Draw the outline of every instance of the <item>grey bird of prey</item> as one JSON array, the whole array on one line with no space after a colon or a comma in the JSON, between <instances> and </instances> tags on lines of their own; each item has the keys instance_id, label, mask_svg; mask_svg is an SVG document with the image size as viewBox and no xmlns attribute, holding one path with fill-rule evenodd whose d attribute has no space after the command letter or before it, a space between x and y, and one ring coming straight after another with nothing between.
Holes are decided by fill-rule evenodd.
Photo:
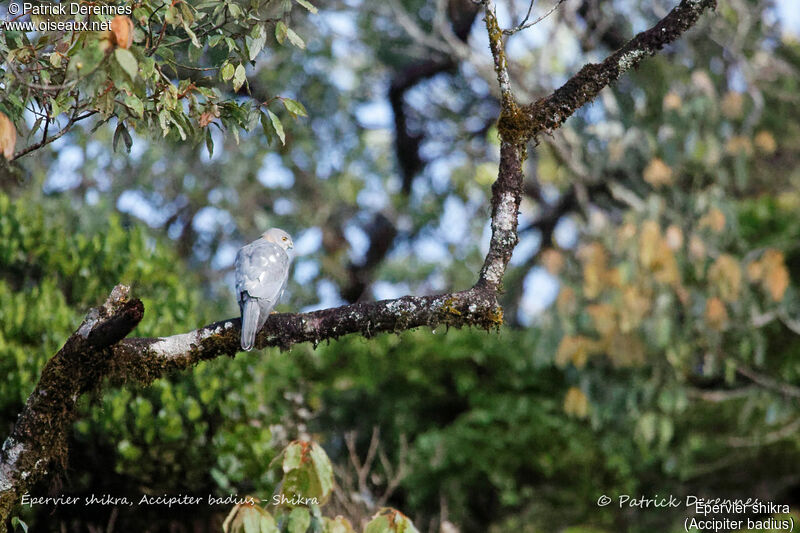
<instances>
[{"instance_id":1,"label":"grey bird of prey","mask_svg":"<svg viewBox=\"0 0 800 533\"><path fill-rule=\"evenodd\" d=\"M289 234L279 228L271 228L262 234L261 238L243 247L238 251L235 261L235 289L241 312L241 348L248 351L253 348L256 334L263 326L272 310L284 292L287 283L291 262L288 250L293 249L293 241Z\"/></svg>"}]
</instances>

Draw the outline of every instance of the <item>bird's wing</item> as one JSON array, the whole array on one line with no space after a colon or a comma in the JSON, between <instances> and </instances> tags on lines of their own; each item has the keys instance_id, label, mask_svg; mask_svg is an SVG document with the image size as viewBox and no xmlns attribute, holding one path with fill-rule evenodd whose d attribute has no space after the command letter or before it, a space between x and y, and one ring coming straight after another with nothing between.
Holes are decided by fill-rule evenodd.
<instances>
[{"instance_id":1,"label":"bird's wing","mask_svg":"<svg viewBox=\"0 0 800 533\"><path fill-rule=\"evenodd\" d=\"M278 245L260 239L239 250L235 263L236 290L241 306L243 293L255 298L264 298L276 303L281 291L288 279L290 260L288 254Z\"/></svg>"}]
</instances>

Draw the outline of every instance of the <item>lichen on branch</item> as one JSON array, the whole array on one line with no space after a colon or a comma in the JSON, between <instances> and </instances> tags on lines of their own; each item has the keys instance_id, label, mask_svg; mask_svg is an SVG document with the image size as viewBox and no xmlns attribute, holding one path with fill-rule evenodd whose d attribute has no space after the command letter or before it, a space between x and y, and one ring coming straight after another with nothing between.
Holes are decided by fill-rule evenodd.
<instances>
[{"instance_id":1,"label":"lichen on branch","mask_svg":"<svg viewBox=\"0 0 800 533\"><path fill-rule=\"evenodd\" d=\"M502 34L498 25L492 0L484 0L487 30L502 97L502 108L499 124L501 150L498 177L492 187L491 242L477 282L472 288L448 294L359 303L307 313L271 315L257 337L255 346L288 348L300 342L316 343L354 333L369 337L381 332L397 332L419 327L476 326L491 329L501 326L504 313L496 301L509 260L518 241L517 228L523 181L522 165L528 140L558 127L579 108L594 98L603 88L675 39L697 22L702 12L715 6L715 0L684 0L652 29L639 34L600 64L588 64L552 95L525 106L517 105L511 88ZM131 381L149 383L170 371L187 369L201 361L239 352L240 319L230 318L190 332L162 338L125 338L141 320L145 309L140 301L130 297L128 287L117 286L103 306L91 310L73 335L44 367L39 381L0 452L0 533L4 533L6 524L22 494L56 465L65 461L68 429L74 419L78 397L107 383L122 384Z\"/></svg>"},{"instance_id":2,"label":"lichen on branch","mask_svg":"<svg viewBox=\"0 0 800 533\"><path fill-rule=\"evenodd\" d=\"M551 94L521 108L519 113L506 115L500 125L500 131L511 131L518 135L522 134L525 140L534 139L541 133L549 133L561 126L567 118L596 97L602 89L619 79L624 73L638 66L642 60L655 54L668 44L673 42L689 29L696 24L703 12L716 7L716 0L683 0L653 27L639 33L618 50L599 63L591 63L586 65L563 85Z\"/></svg>"}]
</instances>

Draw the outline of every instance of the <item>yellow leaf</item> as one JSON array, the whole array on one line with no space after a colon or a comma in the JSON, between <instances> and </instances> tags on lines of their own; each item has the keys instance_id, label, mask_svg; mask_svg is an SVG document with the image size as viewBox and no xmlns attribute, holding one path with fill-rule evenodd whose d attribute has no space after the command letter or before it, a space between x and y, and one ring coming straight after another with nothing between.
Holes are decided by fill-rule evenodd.
<instances>
[{"instance_id":1,"label":"yellow leaf","mask_svg":"<svg viewBox=\"0 0 800 533\"><path fill-rule=\"evenodd\" d=\"M701 238L696 235L691 235L689 243L689 252L692 257L699 260L705 259L707 251L705 244Z\"/></svg>"},{"instance_id":2,"label":"yellow leaf","mask_svg":"<svg viewBox=\"0 0 800 533\"><path fill-rule=\"evenodd\" d=\"M605 285L607 270L607 261L608 259L606 251L602 245L598 243L592 243L584 246L578 251L578 256L583 262L583 276L584 282L583 287L586 298L591 299L596 298L601 292Z\"/></svg>"},{"instance_id":3,"label":"yellow leaf","mask_svg":"<svg viewBox=\"0 0 800 533\"><path fill-rule=\"evenodd\" d=\"M615 367L627 367L640 365L644 362L645 356L645 348L639 336L631 334L625 334L617 332L608 339L606 343L606 349L609 357L612 363Z\"/></svg>"},{"instance_id":4,"label":"yellow leaf","mask_svg":"<svg viewBox=\"0 0 800 533\"><path fill-rule=\"evenodd\" d=\"M769 249L762 255L761 264L763 265L764 273L762 282L765 288L769 293L773 300L777 302L782 300L789 285L789 272L785 265L785 261L783 253L778 250L773 249Z\"/></svg>"},{"instance_id":5,"label":"yellow leaf","mask_svg":"<svg viewBox=\"0 0 800 533\"><path fill-rule=\"evenodd\" d=\"M777 195L776 199L778 208L785 211L795 211L800 209L800 194L796 191L784 191Z\"/></svg>"},{"instance_id":6,"label":"yellow leaf","mask_svg":"<svg viewBox=\"0 0 800 533\"><path fill-rule=\"evenodd\" d=\"M608 286L619 288L622 284L622 273L619 267L615 267L606 271L604 278Z\"/></svg>"},{"instance_id":7,"label":"yellow leaf","mask_svg":"<svg viewBox=\"0 0 800 533\"><path fill-rule=\"evenodd\" d=\"M741 287L742 275L741 269L738 261L730 255L726 254L722 254L709 269L708 276L709 280L714 284L719 292L722 299L728 302L736 301L739 297Z\"/></svg>"},{"instance_id":8,"label":"yellow leaf","mask_svg":"<svg viewBox=\"0 0 800 533\"><path fill-rule=\"evenodd\" d=\"M673 171L664 161L659 158L653 158L644 170L643 177L645 181L654 187L659 187L673 184Z\"/></svg>"},{"instance_id":9,"label":"yellow leaf","mask_svg":"<svg viewBox=\"0 0 800 533\"><path fill-rule=\"evenodd\" d=\"M6 159L10 160L13 158L17 137L16 129L11 121L4 113L0 112L0 150Z\"/></svg>"},{"instance_id":10,"label":"yellow leaf","mask_svg":"<svg viewBox=\"0 0 800 533\"><path fill-rule=\"evenodd\" d=\"M747 156L753 155L753 147L750 139L744 136L732 136L726 144L726 152L730 155L735 156L741 153Z\"/></svg>"},{"instance_id":11,"label":"yellow leaf","mask_svg":"<svg viewBox=\"0 0 800 533\"><path fill-rule=\"evenodd\" d=\"M691 76L691 80L694 86L710 98L714 98L716 95L714 87L714 83L707 72L701 69L694 70Z\"/></svg>"},{"instance_id":12,"label":"yellow leaf","mask_svg":"<svg viewBox=\"0 0 800 533\"><path fill-rule=\"evenodd\" d=\"M777 302L782 300L789 285L789 272L785 266L782 265L773 269L768 273L764 283L773 300Z\"/></svg>"},{"instance_id":13,"label":"yellow leaf","mask_svg":"<svg viewBox=\"0 0 800 533\"><path fill-rule=\"evenodd\" d=\"M676 259L665 239L661 235L660 228L655 221L646 221L642 227L639 240L639 256L642 266L653 272L655 279L662 283L675 284L679 282L679 274Z\"/></svg>"},{"instance_id":14,"label":"yellow leaf","mask_svg":"<svg viewBox=\"0 0 800 533\"><path fill-rule=\"evenodd\" d=\"M680 96L674 91L670 91L670 92L666 94L663 100L663 107L664 111L677 110L682 106L682 101Z\"/></svg>"},{"instance_id":15,"label":"yellow leaf","mask_svg":"<svg viewBox=\"0 0 800 533\"><path fill-rule=\"evenodd\" d=\"M658 251L658 245L661 238L660 229L658 225L655 221L649 220L643 223L640 233L639 240L639 259L643 267L652 270L657 261Z\"/></svg>"},{"instance_id":16,"label":"yellow leaf","mask_svg":"<svg viewBox=\"0 0 800 533\"><path fill-rule=\"evenodd\" d=\"M565 264L565 260L563 254L556 250L552 249L548 249L543 252L541 260L543 265L551 275L559 275Z\"/></svg>"},{"instance_id":17,"label":"yellow leaf","mask_svg":"<svg viewBox=\"0 0 800 533\"><path fill-rule=\"evenodd\" d=\"M755 282L761 280L764 274L764 264L759 260L754 260L747 264L746 268L748 277L751 281Z\"/></svg>"},{"instance_id":18,"label":"yellow leaf","mask_svg":"<svg viewBox=\"0 0 800 533\"><path fill-rule=\"evenodd\" d=\"M725 215L717 208L713 208L699 220L699 225L701 228L708 227L713 231L719 233L724 230L726 221Z\"/></svg>"},{"instance_id":19,"label":"yellow leaf","mask_svg":"<svg viewBox=\"0 0 800 533\"><path fill-rule=\"evenodd\" d=\"M577 387L570 387L565 396L563 406L564 412L568 415L578 418L586 418L589 410L589 404L587 396Z\"/></svg>"},{"instance_id":20,"label":"yellow leaf","mask_svg":"<svg viewBox=\"0 0 800 533\"><path fill-rule=\"evenodd\" d=\"M559 367L564 367L571 361L576 368L583 368L588 360L588 356L597 352L597 343L591 339L581 335L577 336L564 336L561 341L557 350L555 360L555 364Z\"/></svg>"},{"instance_id":21,"label":"yellow leaf","mask_svg":"<svg viewBox=\"0 0 800 533\"><path fill-rule=\"evenodd\" d=\"M651 299L638 288L634 286L627 286L623 291L623 305L620 311L620 330L624 333L628 333L640 325L651 308Z\"/></svg>"},{"instance_id":22,"label":"yellow leaf","mask_svg":"<svg viewBox=\"0 0 800 533\"><path fill-rule=\"evenodd\" d=\"M706 301L705 319L710 327L718 331L722 331L726 326L728 319L728 314L724 304L718 297L712 297Z\"/></svg>"},{"instance_id":23,"label":"yellow leaf","mask_svg":"<svg viewBox=\"0 0 800 533\"><path fill-rule=\"evenodd\" d=\"M110 27L110 31L112 38L112 42L116 44L119 48L126 49L130 48L133 38L133 34L134 28L132 20L128 17L124 15L117 15L111 20Z\"/></svg>"},{"instance_id":24,"label":"yellow leaf","mask_svg":"<svg viewBox=\"0 0 800 533\"><path fill-rule=\"evenodd\" d=\"M777 148L777 144L775 139L771 132L765 130L761 130L756 135L754 139L754 143L757 149L762 152L767 154L771 154L775 152Z\"/></svg>"},{"instance_id":25,"label":"yellow leaf","mask_svg":"<svg viewBox=\"0 0 800 533\"><path fill-rule=\"evenodd\" d=\"M733 91L730 91L724 95L721 104L723 114L728 118L732 119L740 117L742 114L744 103L744 97L742 93Z\"/></svg>"},{"instance_id":26,"label":"yellow leaf","mask_svg":"<svg viewBox=\"0 0 800 533\"><path fill-rule=\"evenodd\" d=\"M571 287L563 286L560 290L556 300L556 307L559 314L564 315L571 315L575 313L577 309L576 303L575 292Z\"/></svg>"},{"instance_id":27,"label":"yellow leaf","mask_svg":"<svg viewBox=\"0 0 800 533\"><path fill-rule=\"evenodd\" d=\"M609 336L617 327L617 322L614 308L609 304L595 304L587 306L587 312L591 317L595 328L600 335L604 337Z\"/></svg>"},{"instance_id":28,"label":"yellow leaf","mask_svg":"<svg viewBox=\"0 0 800 533\"><path fill-rule=\"evenodd\" d=\"M610 140L608 146L608 156L610 161L615 163L620 162L623 158L625 154L626 150L626 145L623 141L619 140Z\"/></svg>"}]
</instances>

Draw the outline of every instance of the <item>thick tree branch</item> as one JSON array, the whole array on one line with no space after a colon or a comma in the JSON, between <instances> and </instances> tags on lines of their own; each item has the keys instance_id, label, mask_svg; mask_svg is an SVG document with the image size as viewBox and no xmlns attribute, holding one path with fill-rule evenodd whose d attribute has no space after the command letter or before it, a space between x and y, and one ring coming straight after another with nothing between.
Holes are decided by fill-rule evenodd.
<instances>
[{"instance_id":1,"label":"thick tree branch","mask_svg":"<svg viewBox=\"0 0 800 533\"><path fill-rule=\"evenodd\" d=\"M496 292L500 287L504 273L514 248L518 241L517 229L519 208L523 191L523 177L522 166L525 156L527 140L502 129L500 133L501 147L498 177L492 187L491 238L490 247L481 270L477 287L483 287ZM493 0L484 0L485 21L495 66L495 70L501 94L501 117L519 115L519 110L511 89L502 33L497 20Z\"/></svg>"},{"instance_id":2,"label":"thick tree branch","mask_svg":"<svg viewBox=\"0 0 800 533\"><path fill-rule=\"evenodd\" d=\"M108 371L113 352L108 348L117 343L134 329L143 316L143 304L138 300L129 298L127 287L117 286L104 304L90 311L81 325L54 357L49 360L43 369L38 383L21 413L13 430L0 449L0 531L4 531L6 520L24 493L50 469L65 464L67 430L74 419L77 400L83 393L99 386Z\"/></svg>"},{"instance_id":3,"label":"thick tree branch","mask_svg":"<svg viewBox=\"0 0 800 533\"><path fill-rule=\"evenodd\" d=\"M498 306L494 292L477 287L468 290L442 295L417 297L407 296L398 299L358 303L306 313L271 315L256 337L256 348L277 347L288 349L295 344L305 342L319 343L353 333L368 337L385 332L397 332L424 326L434 328L438 326L477 326L489 329L498 327L502 322L502 311ZM169 371L186 369L201 361L225 355L233 356L240 351L240 318L233 318L212 324L185 334L161 338L132 338L123 340L112 347L113 355L109 376L115 381L133 380L147 384Z\"/></svg>"},{"instance_id":4,"label":"thick tree branch","mask_svg":"<svg viewBox=\"0 0 800 533\"><path fill-rule=\"evenodd\" d=\"M555 129L578 108L592 99L609 83L691 27L704 10L714 6L714 0L685 0L652 29L640 34L599 65L588 65L554 94L528 106L519 107L512 93L503 44L503 35L498 25L492 0L484 0L485 19L502 99L500 123L501 149L498 177L492 188L491 242L476 286L464 291L435 296L411 297L352 305L300 314L279 314L271 316L256 338L257 347L277 346L285 349L299 342L317 343L355 332L368 337L378 332L396 332L423 326L478 326L492 329L502 323L502 311L497 302L497 294L517 240L518 211L523 190L522 163L525 157L527 141L541 132ZM240 319L224 320L185 334L170 337L123 339L141 321L144 310L140 300L130 299L127 287L117 286L103 306L93 309L60 351L45 365L38 383L0 453L0 533L4 532L8 519L22 495L54 465L65 462L67 431L75 416L77 400L84 393L100 386L107 378L116 384L131 381L147 383L173 370L186 369L197 362L225 355L234 356L239 350Z\"/></svg>"},{"instance_id":5,"label":"thick tree branch","mask_svg":"<svg viewBox=\"0 0 800 533\"><path fill-rule=\"evenodd\" d=\"M516 135L522 139L534 139L541 133L551 132L561 126L565 120L581 107L595 98L602 89L619 79L623 73L638 66L645 57L651 56L676 39L695 24L703 12L716 7L716 0L684 0L653 27L638 34L623 46L600 63L586 65L561 87L548 96L521 108L519 113L507 114L501 118L501 131Z\"/></svg>"}]
</instances>

